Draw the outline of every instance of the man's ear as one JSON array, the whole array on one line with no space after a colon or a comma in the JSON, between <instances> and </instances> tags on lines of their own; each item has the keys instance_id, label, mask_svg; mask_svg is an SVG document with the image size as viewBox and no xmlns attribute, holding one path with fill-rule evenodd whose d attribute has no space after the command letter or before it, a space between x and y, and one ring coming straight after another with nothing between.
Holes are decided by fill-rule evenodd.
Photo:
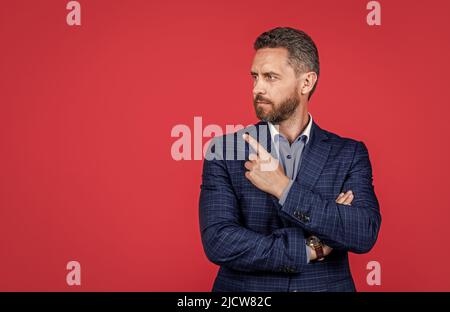
<instances>
[{"instance_id":1,"label":"man's ear","mask_svg":"<svg viewBox=\"0 0 450 312\"><path fill-rule=\"evenodd\" d=\"M314 72L307 72L302 75L301 84L300 89L301 95L309 94L313 88L317 81L317 74Z\"/></svg>"}]
</instances>

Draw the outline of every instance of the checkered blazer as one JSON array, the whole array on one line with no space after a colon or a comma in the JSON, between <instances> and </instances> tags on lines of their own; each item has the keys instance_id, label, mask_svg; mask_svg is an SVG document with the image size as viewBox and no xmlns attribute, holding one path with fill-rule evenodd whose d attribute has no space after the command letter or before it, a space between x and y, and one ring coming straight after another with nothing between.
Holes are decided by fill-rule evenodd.
<instances>
[{"instance_id":1,"label":"checkered blazer","mask_svg":"<svg viewBox=\"0 0 450 312\"><path fill-rule=\"evenodd\" d=\"M348 252L368 253L376 242L381 222L379 204L374 191L371 165L367 149L363 142L341 137L322 129L313 121L310 141L305 147L299 172L283 206L279 204L277 198L255 187L245 176L244 162L248 160L249 146L241 137L244 132L250 133L274 156L268 123L262 122L234 133L217 137L212 140L204 160L199 206L199 217L202 242L207 258L220 267L212 291L356 291L349 267ZM323 261L307 263L305 239L311 235L316 235L334 249ZM351 205L336 204L338 194L352 189L355 197Z\"/></svg>"}]
</instances>

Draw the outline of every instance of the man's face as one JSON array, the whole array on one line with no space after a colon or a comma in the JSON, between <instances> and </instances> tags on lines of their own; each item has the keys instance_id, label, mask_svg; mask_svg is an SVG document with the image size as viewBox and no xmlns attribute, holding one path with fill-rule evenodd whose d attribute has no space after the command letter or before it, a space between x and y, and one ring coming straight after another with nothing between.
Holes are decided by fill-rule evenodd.
<instances>
[{"instance_id":1,"label":"man's face","mask_svg":"<svg viewBox=\"0 0 450 312\"><path fill-rule=\"evenodd\" d=\"M262 120L276 124L288 119L293 114L300 103L300 99L298 89L298 81L293 68L288 62L288 51L284 48L264 48L256 51L252 66L251 73L254 83L253 91L254 105L257 117Z\"/></svg>"}]
</instances>

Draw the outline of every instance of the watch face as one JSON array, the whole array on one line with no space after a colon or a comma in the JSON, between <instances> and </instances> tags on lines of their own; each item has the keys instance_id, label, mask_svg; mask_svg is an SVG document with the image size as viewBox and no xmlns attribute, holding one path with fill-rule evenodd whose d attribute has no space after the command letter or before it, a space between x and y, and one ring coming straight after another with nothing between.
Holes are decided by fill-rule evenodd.
<instances>
[{"instance_id":1,"label":"watch face","mask_svg":"<svg viewBox=\"0 0 450 312\"><path fill-rule=\"evenodd\" d=\"M320 244L320 240L315 236L311 236L308 240L309 245L316 245Z\"/></svg>"}]
</instances>

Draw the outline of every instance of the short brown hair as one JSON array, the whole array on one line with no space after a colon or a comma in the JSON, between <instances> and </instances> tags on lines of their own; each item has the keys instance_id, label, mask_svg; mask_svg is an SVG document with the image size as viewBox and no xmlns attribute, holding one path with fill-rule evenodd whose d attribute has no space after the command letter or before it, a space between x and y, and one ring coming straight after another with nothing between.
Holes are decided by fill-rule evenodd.
<instances>
[{"instance_id":1,"label":"short brown hair","mask_svg":"<svg viewBox=\"0 0 450 312\"><path fill-rule=\"evenodd\" d=\"M303 31L288 27L277 27L261 34L256 40L254 44L254 49L256 50L264 48L286 48L288 52L288 62L294 69L297 75L304 72L311 71L315 72L317 75L317 80L313 88L309 94L308 99L311 97L314 92L317 85L320 72L320 67L318 51L316 45L309 35L308 35Z\"/></svg>"}]
</instances>

